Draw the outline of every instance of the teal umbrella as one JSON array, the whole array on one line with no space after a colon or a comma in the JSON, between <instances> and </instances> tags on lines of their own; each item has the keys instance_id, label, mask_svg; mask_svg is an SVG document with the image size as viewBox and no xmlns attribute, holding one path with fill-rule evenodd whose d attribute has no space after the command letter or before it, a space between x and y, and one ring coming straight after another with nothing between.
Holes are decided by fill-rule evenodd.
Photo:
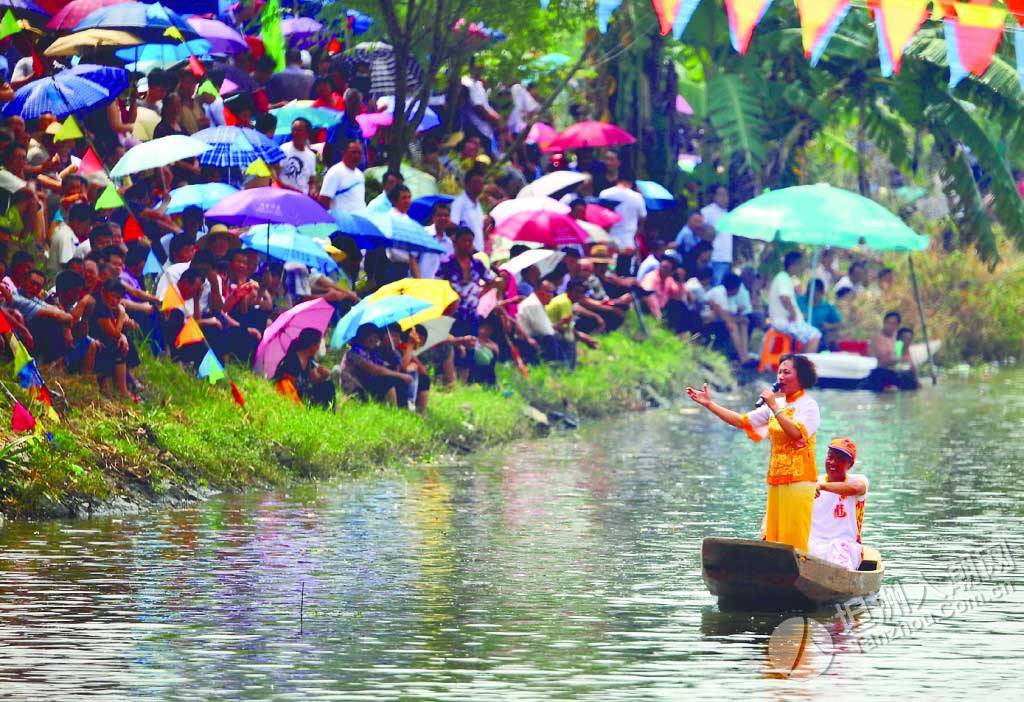
<instances>
[{"instance_id":1,"label":"teal umbrella","mask_svg":"<svg viewBox=\"0 0 1024 702\"><path fill-rule=\"evenodd\" d=\"M323 129L333 127L341 121L344 113L326 108L306 107L293 104L288 104L280 108L269 111L278 118L275 136L291 134L291 126L295 119L302 118L308 120L313 129Z\"/></svg>"},{"instance_id":2,"label":"teal umbrella","mask_svg":"<svg viewBox=\"0 0 1024 702\"><path fill-rule=\"evenodd\" d=\"M431 303L408 295L398 295L377 299L364 299L352 308L345 316L341 318L332 335L330 343L331 348L338 349L355 337L359 327L363 324L369 323L381 328L412 316L431 307Z\"/></svg>"},{"instance_id":3,"label":"teal umbrella","mask_svg":"<svg viewBox=\"0 0 1024 702\"><path fill-rule=\"evenodd\" d=\"M777 240L806 245L852 248L862 244L874 250L921 251L928 247L928 237L917 234L897 216L881 205L861 195L825 184L788 187L766 193L744 203L722 217L716 225L716 229L740 236L765 241Z\"/></svg>"}]
</instances>

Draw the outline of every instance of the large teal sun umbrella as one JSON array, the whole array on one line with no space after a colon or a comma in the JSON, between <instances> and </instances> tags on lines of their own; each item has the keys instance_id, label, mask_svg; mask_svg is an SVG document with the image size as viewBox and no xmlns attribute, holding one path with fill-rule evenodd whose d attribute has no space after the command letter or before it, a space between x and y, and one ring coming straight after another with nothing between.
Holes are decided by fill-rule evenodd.
<instances>
[{"instance_id":1,"label":"large teal sun umbrella","mask_svg":"<svg viewBox=\"0 0 1024 702\"><path fill-rule=\"evenodd\" d=\"M398 295L372 300L367 298L355 305L345 316L341 318L332 335L330 343L331 348L338 349L355 337L359 327L363 324L371 323L380 328L410 317L431 307L431 303L409 295Z\"/></svg>"},{"instance_id":2,"label":"large teal sun umbrella","mask_svg":"<svg viewBox=\"0 0 1024 702\"><path fill-rule=\"evenodd\" d=\"M777 240L806 245L852 248L862 244L874 250L921 251L928 247L928 237L917 234L897 216L881 205L861 195L825 184L790 187L766 193L744 203L722 217L716 225L716 229L740 236L765 241Z\"/></svg>"}]
</instances>

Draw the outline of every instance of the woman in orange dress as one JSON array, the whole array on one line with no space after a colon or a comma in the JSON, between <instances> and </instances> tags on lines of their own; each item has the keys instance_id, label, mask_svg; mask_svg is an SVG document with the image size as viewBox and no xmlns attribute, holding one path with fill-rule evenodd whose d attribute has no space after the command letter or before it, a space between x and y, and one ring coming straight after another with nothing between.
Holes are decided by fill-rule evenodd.
<instances>
[{"instance_id":1,"label":"woman in orange dress","mask_svg":"<svg viewBox=\"0 0 1024 702\"><path fill-rule=\"evenodd\" d=\"M767 437L771 442L771 453L767 478L768 487L767 506L762 539L788 544L802 551L807 551L817 476L815 456L815 439L820 420L818 403L805 392L817 382L814 364L804 356L788 354L781 358L777 375L779 392L767 388L760 396L766 403L748 414L740 414L714 403L706 383L702 391L687 387L689 397L729 425L744 430L753 441L760 441Z\"/></svg>"}]
</instances>

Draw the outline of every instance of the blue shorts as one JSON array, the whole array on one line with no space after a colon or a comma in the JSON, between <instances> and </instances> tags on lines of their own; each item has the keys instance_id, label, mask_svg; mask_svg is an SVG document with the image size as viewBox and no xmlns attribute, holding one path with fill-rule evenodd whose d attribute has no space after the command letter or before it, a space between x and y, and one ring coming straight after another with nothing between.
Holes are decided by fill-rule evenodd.
<instances>
[{"instance_id":1,"label":"blue shorts","mask_svg":"<svg viewBox=\"0 0 1024 702\"><path fill-rule=\"evenodd\" d=\"M773 324L773 328L777 331L793 337L800 343L805 345L814 339L821 337L821 332L814 326L804 321L788 323L784 325L777 325Z\"/></svg>"}]
</instances>

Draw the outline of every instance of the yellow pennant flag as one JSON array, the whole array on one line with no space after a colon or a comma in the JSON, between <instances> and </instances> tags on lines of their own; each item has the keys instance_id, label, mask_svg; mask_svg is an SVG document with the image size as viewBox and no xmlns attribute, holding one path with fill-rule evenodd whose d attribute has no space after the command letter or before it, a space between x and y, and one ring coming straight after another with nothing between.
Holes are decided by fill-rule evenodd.
<instances>
[{"instance_id":1,"label":"yellow pennant flag","mask_svg":"<svg viewBox=\"0 0 1024 702\"><path fill-rule=\"evenodd\" d=\"M269 177L273 175L269 167L261 158L258 158L250 164L246 169L244 173L246 175L250 175L258 177Z\"/></svg>"},{"instance_id":2,"label":"yellow pennant flag","mask_svg":"<svg viewBox=\"0 0 1024 702\"><path fill-rule=\"evenodd\" d=\"M200 327L193 317L188 317L174 343L176 348L205 341L205 337Z\"/></svg>"},{"instance_id":3,"label":"yellow pennant flag","mask_svg":"<svg viewBox=\"0 0 1024 702\"><path fill-rule=\"evenodd\" d=\"M184 36L178 28L174 26L170 26L164 31L163 35L177 40L181 42L185 42Z\"/></svg>"},{"instance_id":4,"label":"yellow pennant flag","mask_svg":"<svg viewBox=\"0 0 1024 702\"><path fill-rule=\"evenodd\" d=\"M168 285L168 287L161 305L161 312L167 312L176 309L184 308L185 303L179 292L174 284Z\"/></svg>"},{"instance_id":5,"label":"yellow pennant flag","mask_svg":"<svg viewBox=\"0 0 1024 702\"><path fill-rule=\"evenodd\" d=\"M84 138L84 134L73 115L69 115L60 128L54 136L54 141L59 142Z\"/></svg>"}]
</instances>

